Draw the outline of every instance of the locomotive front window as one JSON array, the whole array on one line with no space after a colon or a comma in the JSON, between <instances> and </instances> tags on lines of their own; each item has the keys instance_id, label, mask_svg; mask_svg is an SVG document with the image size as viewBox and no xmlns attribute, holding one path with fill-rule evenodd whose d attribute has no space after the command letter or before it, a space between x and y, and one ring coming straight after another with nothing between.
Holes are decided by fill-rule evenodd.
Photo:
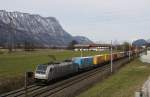
<instances>
[{"instance_id":1,"label":"locomotive front window","mask_svg":"<svg viewBox=\"0 0 150 97\"><path fill-rule=\"evenodd\" d=\"M47 67L47 65L39 65L37 68L37 70L44 71L46 71Z\"/></svg>"},{"instance_id":2,"label":"locomotive front window","mask_svg":"<svg viewBox=\"0 0 150 97\"><path fill-rule=\"evenodd\" d=\"M36 72L37 73L41 74L45 74L47 67L47 65L38 65Z\"/></svg>"},{"instance_id":3,"label":"locomotive front window","mask_svg":"<svg viewBox=\"0 0 150 97\"><path fill-rule=\"evenodd\" d=\"M36 71L36 73L41 74L45 74L45 71Z\"/></svg>"}]
</instances>

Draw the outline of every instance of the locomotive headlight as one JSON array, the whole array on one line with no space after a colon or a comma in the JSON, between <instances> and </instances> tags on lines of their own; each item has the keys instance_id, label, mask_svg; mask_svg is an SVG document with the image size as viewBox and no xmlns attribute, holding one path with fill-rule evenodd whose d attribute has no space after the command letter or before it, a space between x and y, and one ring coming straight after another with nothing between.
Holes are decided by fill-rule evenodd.
<instances>
[{"instance_id":1,"label":"locomotive headlight","mask_svg":"<svg viewBox=\"0 0 150 97\"><path fill-rule=\"evenodd\" d=\"M36 72L35 77L35 78L40 79L47 79L47 78L46 74L37 74Z\"/></svg>"}]
</instances>

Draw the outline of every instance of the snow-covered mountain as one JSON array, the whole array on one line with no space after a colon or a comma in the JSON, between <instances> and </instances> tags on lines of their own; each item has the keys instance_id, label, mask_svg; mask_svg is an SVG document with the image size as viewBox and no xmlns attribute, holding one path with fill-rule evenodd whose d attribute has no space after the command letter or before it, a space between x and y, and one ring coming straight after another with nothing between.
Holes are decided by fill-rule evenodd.
<instances>
[{"instance_id":1,"label":"snow-covered mountain","mask_svg":"<svg viewBox=\"0 0 150 97\"><path fill-rule=\"evenodd\" d=\"M10 42L12 42L16 44L20 43L21 44L25 42L31 42L38 46L48 46L46 47L53 46L64 46L69 44L74 38L73 36L68 33L64 30L56 19L57 18L51 17L43 17L39 15L35 15L26 13L16 12L8 12L4 10L0 10L0 44L6 45Z\"/></svg>"}]
</instances>

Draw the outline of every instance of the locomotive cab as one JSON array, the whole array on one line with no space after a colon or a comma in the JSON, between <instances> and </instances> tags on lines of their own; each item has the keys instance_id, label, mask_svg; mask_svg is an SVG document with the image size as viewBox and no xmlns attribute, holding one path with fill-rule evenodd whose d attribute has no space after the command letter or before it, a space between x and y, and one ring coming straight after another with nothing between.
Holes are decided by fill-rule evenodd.
<instances>
[{"instance_id":1,"label":"locomotive cab","mask_svg":"<svg viewBox=\"0 0 150 97\"><path fill-rule=\"evenodd\" d=\"M35 73L35 79L47 79L47 67L49 66L45 65L40 64L40 65L37 66Z\"/></svg>"},{"instance_id":2,"label":"locomotive cab","mask_svg":"<svg viewBox=\"0 0 150 97\"><path fill-rule=\"evenodd\" d=\"M35 73L35 79L38 80L43 80L48 81L53 79L54 66L52 65L45 65L42 64L38 65L36 70Z\"/></svg>"}]
</instances>

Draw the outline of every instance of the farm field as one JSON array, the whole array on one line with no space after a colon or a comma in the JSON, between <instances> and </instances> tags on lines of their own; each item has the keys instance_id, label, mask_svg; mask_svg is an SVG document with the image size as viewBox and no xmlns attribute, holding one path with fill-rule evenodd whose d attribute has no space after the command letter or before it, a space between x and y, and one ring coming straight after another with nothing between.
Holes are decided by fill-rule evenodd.
<instances>
[{"instance_id":1,"label":"farm field","mask_svg":"<svg viewBox=\"0 0 150 97\"><path fill-rule=\"evenodd\" d=\"M10 53L6 53L6 51L2 51L4 52L0 54L0 80L2 79L6 79L12 77L21 76L23 75L25 71L33 71L35 68L37 64L47 63L48 62L53 61L51 57L50 59L50 56L54 56L55 57L57 61L61 61L65 59L69 59L76 56L80 56L81 54L81 52L79 51L60 50L45 49L43 50L38 50L30 52L20 51ZM93 51L84 51L83 54L83 56L87 56L99 54L106 53L108 53L108 51L103 52Z\"/></svg>"},{"instance_id":2,"label":"farm field","mask_svg":"<svg viewBox=\"0 0 150 97\"><path fill-rule=\"evenodd\" d=\"M46 49L40 49L33 51L27 52L23 51L19 51L17 50L16 52L8 53L8 51L1 49L0 50L0 93L8 92L9 91L23 87L24 83L24 75L26 71L34 71L36 67L38 64L47 63L53 61L54 56L57 62L62 61L66 59L71 59L73 57L81 56L81 51L80 53L80 51L62 50ZM82 54L84 56L89 56L93 55L106 53L110 53L109 51L105 51L101 52L97 51L84 51Z\"/></svg>"},{"instance_id":3,"label":"farm field","mask_svg":"<svg viewBox=\"0 0 150 97\"><path fill-rule=\"evenodd\" d=\"M86 91L77 96L78 97L134 97L134 92L138 90L143 84L147 79L150 74L150 64L146 63L143 63L137 59L132 62L128 64L113 75L109 77L108 78L103 80L103 81L96 84Z\"/></svg>"}]
</instances>

